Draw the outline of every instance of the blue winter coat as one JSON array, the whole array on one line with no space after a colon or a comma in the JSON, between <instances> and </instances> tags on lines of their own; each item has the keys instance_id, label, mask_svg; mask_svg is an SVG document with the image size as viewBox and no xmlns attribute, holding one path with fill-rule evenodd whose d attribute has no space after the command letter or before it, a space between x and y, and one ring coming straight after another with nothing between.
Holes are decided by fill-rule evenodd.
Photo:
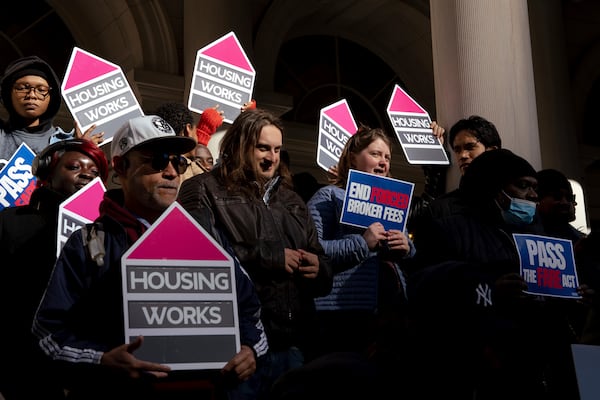
<instances>
[{"instance_id":1,"label":"blue winter coat","mask_svg":"<svg viewBox=\"0 0 600 400\"><path fill-rule=\"evenodd\" d=\"M341 310L345 309L364 310L373 310L377 307L378 289L378 270L381 262L378 252L369 250L368 246L363 236L364 228L344 224L340 222L345 194L345 189L333 185L328 185L318 190L307 204L315 225L319 240L326 253L330 258L334 273L333 288L329 295L315 299L315 303L318 310ZM404 258L412 257L416 250L409 239L410 251Z\"/></svg>"}]
</instances>

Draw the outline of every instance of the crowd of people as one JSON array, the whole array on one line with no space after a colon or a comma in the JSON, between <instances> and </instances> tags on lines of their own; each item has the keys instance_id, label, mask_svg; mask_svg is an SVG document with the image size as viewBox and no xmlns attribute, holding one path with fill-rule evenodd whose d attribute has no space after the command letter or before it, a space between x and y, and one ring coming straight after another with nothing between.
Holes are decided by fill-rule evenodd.
<instances>
[{"instance_id":1,"label":"crowd of people","mask_svg":"<svg viewBox=\"0 0 600 400\"><path fill-rule=\"evenodd\" d=\"M204 110L197 124L185 104L166 102L146 116L130 119L114 134L109 153L101 148L103 133L75 128L67 133L52 123L61 103L59 79L46 62L36 57L25 57L10 64L0 82L0 95L9 117L0 123L0 158L4 164L23 142L37 154L31 169L37 183L29 204L0 210L0 251L4 263L0 277L1 315L7 324L0 353L5 372L0 380L0 392L5 399L103 399L117 396L130 399L243 399L254 400L407 398L412 399L578 399L578 387L570 345L579 343L600 345L600 326L597 293L600 282L600 261L595 233L587 234L572 228L577 202L568 178L556 169L537 170L525 159L502 145L501 136L492 122L476 114L460 120L450 127L447 144L460 168L461 177L458 189L420 203L409 211L407 230L387 229L378 221L363 228L339 222L350 170L391 178L392 141L385 129L360 124L357 132L347 141L328 185L315 185L309 194L295 185L285 150L285 126L280 118L253 103L244 104L238 117L227 127L216 155L207 150L208 140L224 122L218 106ZM220 370L172 371L168 365L138 357L135 352L144 346L144 336L124 340L122 257L175 201L233 258L240 347ZM512 234L527 234L571 240L579 283L576 299L531 294L520 270L520 256ZM57 257L56 244L59 204L98 176L106 183L111 169L117 186L105 192L96 221L70 235ZM102 233L103 260L90 256L90 233ZM431 131L445 145L445 130L434 122ZM208 387L191 384L196 381L210 382Z\"/></svg>"}]
</instances>

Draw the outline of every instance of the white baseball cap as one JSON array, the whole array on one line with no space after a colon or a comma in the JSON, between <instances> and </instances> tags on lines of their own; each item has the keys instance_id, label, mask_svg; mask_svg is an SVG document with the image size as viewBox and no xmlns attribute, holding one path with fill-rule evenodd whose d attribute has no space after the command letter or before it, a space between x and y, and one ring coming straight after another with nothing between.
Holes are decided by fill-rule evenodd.
<instances>
[{"instance_id":1,"label":"white baseball cap","mask_svg":"<svg viewBox=\"0 0 600 400\"><path fill-rule=\"evenodd\" d=\"M112 139L111 146L111 157L122 156L131 150L143 146L159 147L163 152L172 152L176 154L184 154L195 148L196 144L193 138L185 136L177 136L172 127L161 117L154 115L147 115L130 119L119 128Z\"/></svg>"}]
</instances>

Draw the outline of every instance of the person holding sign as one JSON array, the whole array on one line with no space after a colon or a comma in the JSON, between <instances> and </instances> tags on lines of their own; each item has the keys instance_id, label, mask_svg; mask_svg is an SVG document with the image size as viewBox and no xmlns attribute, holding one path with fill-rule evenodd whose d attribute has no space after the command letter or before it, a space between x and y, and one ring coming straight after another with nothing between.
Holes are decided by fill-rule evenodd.
<instances>
[{"instance_id":1,"label":"person holding sign","mask_svg":"<svg viewBox=\"0 0 600 400\"><path fill-rule=\"evenodd\" d=\"M442 395L446 397L467 398L496 399L500 398L523 399L576 398L577 390L570 352L570 344L578 341L575 325L571 324L569 306L582 305L572 298L563 299L525 293L528 289L526 280L520 273L521 257L512 234L541 234L534 223L538 198L536 172L528 161L504 148L484 152L475 158L466 170L457 193L461 206L457 212L431 220L415 243L418 269L409 276L407 290L411 313L411 326L415 328L412 341L414 381L426 398ZM536 248L544 274L564 264L560 252ZM568 291L585 295L582 286ZM419 386L433 379L437 385Z\"/></svg>"},{"instance_id":2,"label":"person holding sign","mask_svg":"<svg viewBox=\"0 0 600 400\"><path fill-rule=\"evenodd\" d=\"M472 161L486 151L502 148L502 142L496 127L493 123L478 115L472 115L468 117L458 120L450 129L448 137L449 146L455 156L461 175L463 175ZM441 216L454 213L461 203L457 199L457 191L454 190L436 197L427 193L423 194L419 200L412 203L408 230L416 242L420 225L424 224L423 219Z\"/></svg>"},{"instance_id":3,"label":"person holding sign","mask_svg":"<svg viewBox=\"0 0 600 400\"><path fill-rule=\"evenodd\" d=\"M33 322L33 332L39 340L39 346L51 359L69 393L69 399L141 398L147 399L176 398L176 394L156 388L156 378L179 377L168 366L136 358L134 351L144 344L144 337L140 336L128 343L124 343L124 318L121 268L122 256L177 198L181 174L188 165L181 155L194 149L195 142L192 138L176 135L170 125L159 116L149 115L131 119L117 131L111 144L112 166L122 187L107 191L100 206L100 215L93 225L88 226L89 237L83 238L81 229L73 233L63 247ZM247 379L256 369L256 358L266 351L263 329L259 319L260 305L252 284L236 262L236 288L241 331L241 350L223 367L223 372L241 380ZM103 259L98 262L97 254L103 254Z\"/></svg>"},{"instance_id":4,"label":"person holding sign","mask_svg":"<svg viewBox=\"0 0 600 400\"><path fill-rule=\"evenodd\" d=\"M68 138L79 137L92 140L96 143L101 140L102 134L92 134L93 126L83 134L79 132L65 132L60 128L53 125L53 121L60 108L62 102L60 86L60 82L56 74L47 62L36 56L27 56L14 61L7 67L0 82L0 93L1 101L8 113L8 121L0 121L0 169L10 159L22 143L26 143L37 154L54 141Z\"/></svg>"},{"instance_id":5,"label":"person holding sign","mask_svg":"<svg viewBox=\"0 0 600 400\"><path fill-rule=\"evenodd\" d=\"M102 150L90 140L72 139L55 143L47 147L34 159L32 172L36 179L37 188L33 191L29 205L6 208L0 211L0 253L2 257L2 268L0 274L0 314L3 320L10 324L10 328L3 331L3 347L0 351L0 362L6 366L0 385L0 391L7 400L25 398L42 398L53 399L64 397L62 389L55 381L46 359L31 334L31 322L46 286L56 259L56 248L59 207L62 202L97 177L106 180L108 175L108 163ZM22 385L24 371L35 377L35 384ZM19 297L15 298L15 284L19 287Z\"/></svg>"},{"instance_id":6,"label":"person holding sign","mask_svg":"<svg viewBox=\"0 0 600 400\"><path fill-rule=\"evenodd\" d=\"M283 127L281 121L268 111L256 108L241 112L222 138L220 149L220 161L210 172L193 177L183 182L179 200L183 207L203 225L203 213L210 213L212 227L223 232L234 249L235 253L255 284L261 301L264 322L270 350L259 364L256 374L246 383L247 398L266 399L272 384L282 373L303 364L306 351L315 336L313 298L330 293L332 280L331 268L318 240L314 225L304 202L292 188L291 177L286 165L279 161L283 142Z\"/></svg>"},{"instance_id":7,"label":"person holding sign","mask_svg":"<svg viewBox=\"0 0 600 400\"><path fill-rule=\"evenodd\" d=\"M381 222L374 222L366 229L340 223L348 176L351 169L386 177L390 177L391 141L382 129L375 129L362 125L346 143L339 159L335 183L321 188L314 194L307 204L316 227L320 243L331 260L334 267L334 285L330 295L315 299L320 327L319 355L336 351L352 351L364 354L377 339L380 312L385 312L403 296L403 286L399 264L403 259L413 256L415 251L411 241L404 232L394 229L386 230Z\"/></svg>"}]
</instances>

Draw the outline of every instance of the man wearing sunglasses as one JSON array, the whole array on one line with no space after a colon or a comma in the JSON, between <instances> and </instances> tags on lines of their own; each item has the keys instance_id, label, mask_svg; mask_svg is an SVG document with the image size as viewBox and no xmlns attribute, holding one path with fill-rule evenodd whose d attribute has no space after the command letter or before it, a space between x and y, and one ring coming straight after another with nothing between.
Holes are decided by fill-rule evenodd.
<instances>
[{"instance_id":1,"label":"man wearing sunglasses","mask_svg":"<svg viewBox=\"0 0 600 400\"><path fill-rule=\"evenodd\" d=\"M89 234L84 238L80 231L75 231L64 246L34 320L33 331L39 339L40 346L55 362L57 368L64 368L65 385L70 391L69 399L104 399L116 396L126 398L174 398L156 381L157 377L177 381L182 376L170 373L168 366L135 358L135 350L144 344L141 336L129 343L124 344L121 265L121 258L126 251L177 198L181 180L180 175L188 166L182 155L195 147L195 141L191 137L178 136L166 121L155 115L132 118L117 131L111 144L112 165L121 187L107 191L100 206L100 215L93 225L87 225ZM240 352L233 357L223 370L243 380L248 378L256 368L255 354L260 355L267 350L266 339L259 318L259 302L250 280L236 262L235 275L242 344ZM100 263L91 250L97 244L106 252ZM94 242L93 235L103 233L104 241Z\"/></svg>"}]
</instances>

